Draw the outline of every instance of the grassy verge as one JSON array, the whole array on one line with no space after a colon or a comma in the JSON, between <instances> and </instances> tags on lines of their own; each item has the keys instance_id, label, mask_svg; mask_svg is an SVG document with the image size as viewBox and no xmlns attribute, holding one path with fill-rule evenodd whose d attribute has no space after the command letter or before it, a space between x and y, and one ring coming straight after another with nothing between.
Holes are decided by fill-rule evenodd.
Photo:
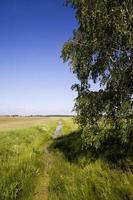
<instances>
[{"instance_id":1,"label":"grassy verge","mask_svg":"<svg viewBox=\"0 0 133 200\"><path fill-rule=\"evenodd\" d=\"M16 130L15 131L1 132L0 135L0 200L19 200L17 199L25 200L29 199L30 195L33 191L35 187L35 183L36 177L40 175L41 171L44 167L45 163L43 159L44 153L44 144L49 140L50 134L55 128L56 119L55 121L50 124L52 125L47 125L39 127L28 128Z\"/></svg>"},{"instance_id":2,"label":"grassy verge","mask_svg":"<svg viewBox=\"0 0 133 200\"><path fill-rule=\"evenodd\" d=\"M51 169L49 172L50 181L49 186L49 200L133 200L133 174L130 170L126 171L121 170L119 167L113 167L106 161L101 158L92 159L90 152L85 152L82 148L80 133L73 132L73 133L67 136L67 135L58 139L53 143L51 147L51 151L53 151L53 164Z\"/></svg>"},{"instance_id":3,"label":"grassy verge","mask_svg":"<svg viewBox=\"0 0 133 200\"><path fill-rule=\"evenodd\" d=\"M82 147L81 133L76 131L77 127L73 124L72 120L63 118L62 120L63 124L62 136L52 142L50 138L55 129L58 119L53 119L43 126L28 128L5 132L0 132L0 200L31 200L36 199L42 200L46 199L53 200L133 200L133 174L131 170L123 170L116 165L115 167L102 157L92 157L92 152L85 151Z\"/></svg>"}]
</instances>

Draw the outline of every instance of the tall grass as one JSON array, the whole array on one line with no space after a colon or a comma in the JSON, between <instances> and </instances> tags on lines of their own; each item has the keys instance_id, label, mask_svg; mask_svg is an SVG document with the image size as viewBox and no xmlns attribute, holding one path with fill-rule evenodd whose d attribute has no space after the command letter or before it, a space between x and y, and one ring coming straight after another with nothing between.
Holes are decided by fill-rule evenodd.
<instances>
[{"instance_id":1,"label":"tall grass","mask_svg":"<svg viewBox=\"0 0 133 200\"><path fill-rule=\"evenodd\" d=\"M49 193L48 194L49 200L133 200L133 174L131 170L123 171L117 167L112 167L107 161L100 158L92 158L90 154L82 149L82 141L80 132L74 132L70 135L69 133L77 128L73 123L71 119L64 119L62 120L63 124L62 136L54 141L48 150L49 150L51 162L49 162L51 166L46 165L48 155L44 157L44 145L48 145L49 141L57 123L57 119L50 121L46 125L38 127L28 128L12 131L4 132L0 132L0 200L32 200L37 182L38 176L42 176L43 170L48 169L48 174L49 184L48 189ZM43 194L41 199L43 200ZM42 177L41 181L43 181ZM44 181L45 183L45 176Z\"/></svg>"},{"instance_id":2,"label":"tall grass","mask_svg":"<svg viewBox=\"0 0 133 200\"><path fill-rule=\"evenodd\" d=\"M49 139L49 135L53 130L55 126L54 122L53 125L49 126L31 128L21 129L19 130L0 133L0 200L14 200L23 199L27 200L32 192L35 186L35 178L41 173L41 169L43 168L45 164L43 159L42 158L44 154L44 146L45 142Z\"/></svg>"},{"instance_id":3,"label":"tall grass","mask_svg":"<svg viewBox=\"0 0 133 200\"><path fill-rule=\"evenodd\" d=\"M91 155L87 154L83 151L81 142L80 133L75 132L67 136L62 137L58 139L52 144L51 149L51 153L53 150L53 163L52 167L49 171L50 180L49 187L49 200L133 200L133 174L131 170L125 171L121 170L118 166L113 167L106 161L101 158L92 159Z\"/></svg>"},{"instance_id":4,"label":"tall grass","mask_svg":"<svg viewBox=\"0 0 133 200\"><path fill-rule=\"evenodd\" d=\"M56 153L55 159L53 165L53 167L49 173L50 177L49 192L49 200L132 200L133 198L133 174L130 172L125 172L125 173L119 170L111 170L107 164L99 160L93 163L91 163L82 168L70 163L66 160L64 158L61 154Z\"/></svg>"}]
</instances>

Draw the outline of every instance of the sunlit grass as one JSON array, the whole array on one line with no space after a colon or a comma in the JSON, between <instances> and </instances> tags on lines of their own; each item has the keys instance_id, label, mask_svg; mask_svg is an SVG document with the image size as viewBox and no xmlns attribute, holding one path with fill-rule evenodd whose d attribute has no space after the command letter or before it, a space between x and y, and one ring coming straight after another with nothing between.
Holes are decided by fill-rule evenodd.
<instances>
[{"instance_id":1,"label":"sunlit grass","mask_svg":"<svg viewBox=\"0 0 133 200\"><path fill-rule=\"evenodd\" d=\"M130 170L124 171L117 167L113 167L106 161L101 158L91 159L89 155L85 155L82 146L80 132L76 132L78 126L74 124L71 118L63 118L62 121L63 128L61 137L53 141L51 140L51 136L54 132L58 119L51 119L45 124L38 126L8 131L0 132L0 200L33 200L34 198L35 188L38 186L37 192L42 189L40 184L40 189L38 184L45 183L45 178L47 178L48 195L48 200L133 200L133 174ZM49 143L52 143L48 150L48 155L46 155L44 150L45 144L48 148ZM44 195L39 195L39 200L44 200ZM43 171L48 170L47 177L45 177ZM49 165L51 166L46 165L50 158ZM74 132L71 135L70 132ZM35 199L38 199L37 195Z\"/></svg>"},{"instance_id":2,"label":"sunlit grass","mask_svg":"<svg viewBox=\"0 0 133 200\"><path fill-rule=\"evenodd\" d=\"M30 194L33 190L35 186L35 178L41 173L41 169L44 168L45 163L43 159L44 151L44 145L49 139L55 128L57 120L53 119L51 122L39 127L28 128L5 132L0 132L0 200L28 199Z\"/></svg>"},{"instance_id":3,"label":"sunlit grass","mask_svg":"<svg viewBox=\"0 0 133 200\"><path fill-rule=\"evenodd\" d=\"M101 158L91 158L91 153L90 156L88 151L87 155L82 148L81 140L80 137L80 133L74 133L56 140L51 147L51 152L53 152L53 164L51 170L49 170L50 181L49 188L49 200L133 200L133 174L131 170L124 170L124 171L117 166L109 165L111 164Z\"/></svg>"},{"instance_id":4,"label":"sunlit grass","mask_svg":"<svg viewBox=\"0 0 133 200\"><path fill-rule=\"evenodd\" d=\"M55 158L52 169L49 173L50 177L49 192L49 199L52 200L108 200L125 200L127 199L132 200L133 198L133 174L130 172L124 172L120 170L113 169L111 170L107 164L99 160L93 163L89 163L84 167L78 167L78 165L73 164L64 159L63 155L56 153Z\"/></svg>"}]
</instances>

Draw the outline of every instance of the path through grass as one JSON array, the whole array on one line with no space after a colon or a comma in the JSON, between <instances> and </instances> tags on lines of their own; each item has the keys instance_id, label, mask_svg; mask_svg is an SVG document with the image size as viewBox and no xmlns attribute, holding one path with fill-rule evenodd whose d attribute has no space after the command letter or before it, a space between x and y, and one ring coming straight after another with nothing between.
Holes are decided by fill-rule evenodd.
<instances>
[{"instance_id":1,"label":"path through grass","mask_svg":"<svg viewBox=\"0 0 133 200\"><path fill-rule=\"evenodd\" d=\"M49 119L48 123L45 123L40 126L36 126L36 124L32 124L33 127L27 128L23 128L10 131L4 131L0 132L0 200L28 200L32 197L34 189L36 186L36 180L38 176L40 176L45 165L44 156L44 146L47 142L55 129L56 125L58 119Z\"/></svg>"},{"instance_id":2,"label":"path through grass","mask_svg":"<svg viewBox=\"0 0 133 200\"><path fill-rule=\"evenodd\" d=\"M112 168L109 163L100 159L91 159L90 155L85 153L82 148L81 136L79 132L75 131L78 128L73 124L72 119L68 118L68 119L62 118L63 130L63 136L53 141L51 138L57 124L58 119L53 119L46 124L30 128L25 128L17 130L0 132L0 200L133 200L133 174L131 170L123 171L119 168L115 167Z\"/></svg>"},{"instance_id":3,"label":"path through grass","mask_svg":"<svg viewBox=\"0 0 133 200\"><path fill-rule=\"evenodd\" d=\"M55 153L53 151L52 152L50 147L53 141L50 137L49 139L45 145L44 148L44 160L45 164L44 169L42 173L38 178L37 182L36 183L36 188L33 195L32 200L48 200L50 196L49 191L50 179L50 175L53 165L54 159L57 158ZM74 126L72 119L70 118L66 118L68 119L63 118L62 120L63 126L62 134L65 135L67 135L70 131L75 130L76 126L75 124Z\"/></svg>"},{"instance_id":4,"label":"path through grass","mask_svg":"<svg viewBox=\"0 0 133 200\"><path fill-rule=\"evenodd\" d=\"M52 162L53 160L51 152L50 153L49 148L50 142L47 142L44 147L44 156L45 164L44 169L41 175L40 177L39 175L39 179L38 177L36 188L34 192L32 200L48 200L48 196L49 196L48 194L49 190L48 192L49 182L49 175L48 173L52 165Z\"/></svg>"}]
</instances>

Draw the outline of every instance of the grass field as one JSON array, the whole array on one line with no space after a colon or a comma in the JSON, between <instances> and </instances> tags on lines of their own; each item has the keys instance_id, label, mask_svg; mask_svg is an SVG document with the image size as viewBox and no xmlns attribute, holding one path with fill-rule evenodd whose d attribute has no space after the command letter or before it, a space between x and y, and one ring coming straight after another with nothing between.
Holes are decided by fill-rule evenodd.
<instances>
[{"instance_id":1,"label":"grass field","mask_svg":"<svg viewBox=\"0 0 133 200\"><path fill-rule=\"evenodd\" d=\"M39 174L44 163L42 157L44 153L43 151L45 142L47 141L50 135L54 131L56 120L54 119L43 119L35 118L37 119L25 118L1 118L0 127L1 131L0 132L0 200L12 199L13 200L22 198L27 199L34 187L34 181L35 177ZM16 131L15 129L16 126Z\"/></svg>"},{"instance_id":2,"label":"grass field","mask_svg":"<svg viewBox=\"0 0 133 200\"><path fill-rule=\"evenodd\" d=\"M25 128L35 126L44 125L42 124L47 124L52 120L54 120L54 118L40 117L0 117L0 131L10 130L13 129L11 130L16 129L14 130L21 128Z\"/></svg>"},{"instance_id":3,"label":"grass field","mask_svg":"<svg viewBox=\"0 0 133 200\"><path fill-rule=\"evenodd\" d=\"M130 170L124 171L118 168L111 168L109 164L101 159L91 160L90 157L83 152L80 133L77 131L77 127L73 122L71 118L62 118L63 129L62 132L63 134L60 138L53 141L51 137L55 129L59 118L0 118L0 200L75 200L133 200L133 174Z\"/></svg>"},{"instance_id":4,"label":"grass field","mask_svg":"<svg viewBox=\"0 0 133 200\"><path fill-rule=\"evenodd\" d=\"M49 188L49 200L70 200L68 199L75 200L133 200L133 174L131 170L124 171L116 166L112 167L109 163L101 159L97 159L93 160L89 154L90 153L86 154L82 148L81 142L81 138L80 133L74 132L70 134L58 139L52 143L51 147L51 151L54 152L53 160L53 164L49 172L50 179Z\"/></svg>"}]
</instances>

